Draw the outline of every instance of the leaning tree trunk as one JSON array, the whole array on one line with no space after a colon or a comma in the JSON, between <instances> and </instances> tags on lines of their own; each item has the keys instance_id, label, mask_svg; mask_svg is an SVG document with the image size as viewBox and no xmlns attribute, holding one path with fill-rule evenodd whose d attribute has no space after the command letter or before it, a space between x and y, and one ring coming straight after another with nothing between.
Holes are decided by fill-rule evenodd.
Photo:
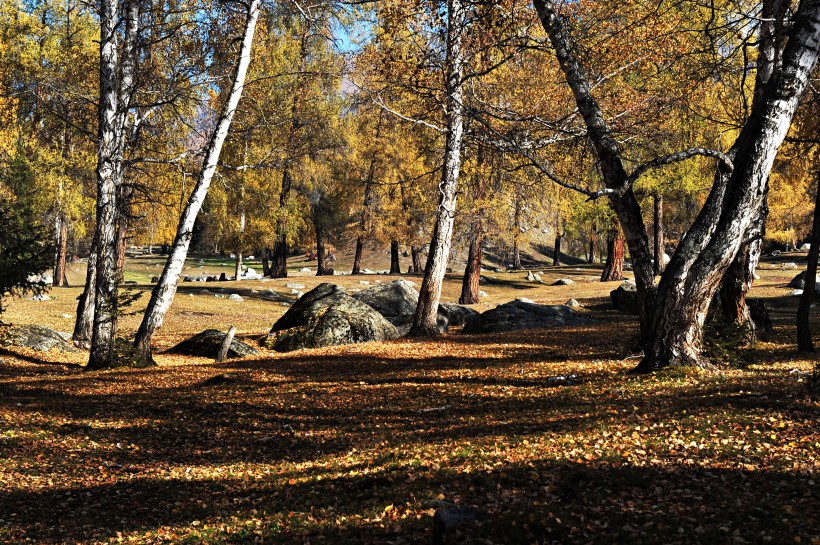
<instances>
[{"instance_id":1,"label":"leaning tree trunk","mask_svg":"<svg viewBox=\"0 0 820 545\"><path fill-rule=\"evenodd\" d=\"M391 257L390 272L391 275L397 274L401 274L400 257L400 251L399 242L396 240L391 240L391 244L390 253Z\"/></svg>"},{"instance_id":2,"label":"leaning tree trunk","mask_svg":"<svg viewBox=\"0 0 820 545\"><path fill-rule=\"evenodd\" d=\"M467 9L463 0L448 0L446 71L446 107L447 131L444 154L444 163L441 182L439 186L440 197L437 215L418 303L410 332L411 336L430 336L438 333L437 316L442 287L450 251L456 209L457 189L461 166L461 152L464 125L463 120L463 72L465 57L462 45L462 39L466 29Z\"/></svg>"},{"instance_id":3,"label":"leaning tree trunk","mask_svg":"<svg viewBox=\"0 0 820 545\"><path fill-rule=\"evenodd\" d=\"M802 352L814 352L810 323L810 313L815 293L818 256L820 258L820 176L819 174L815 205L807 268L805 273L803 293L800 298L797 314L797 338L798 350Z\"/></svg>"},{"instance_id":4,"label":"leaning tree trunk","mask_svg":"<svg viewBox=\"0 0 820 545\"><path fill-rule=\"evenodd\" d=\"M248 9L238 62L227 99L224 103L215 128L210 137L196 184L187 202L180 219L171 252L158 282L154 288L142 321L135 338L134 345L143 361L147 364L153 363L151 344L153 333L162 326L164 318L173 300L179 279L188 251L196 218L203 203L216 170L222 148L243 91L245 79L250 61L254 33L260 10L260 0L251 0Z\"/></svg>"},{"instance_id":5,"label":"leaning tree trunk","mask_svg":"<svg viewBox=\"0 0 820 545\"><path fill-rule=\"evenodd\" d=\"M655 288L651 255L647 233L640 207L623 164L619 144L609 127L603 112L591 92L592 87L574 51L571 38L564 26L563 18L557 13L553 3L548 0L533 0L534 7L554 49L556 57L567 82L573 93L578 110L586 125L589 139L593 145L603 177L605 187L609 190L609 200L623 230L632 261L639 301L641 340L648 340L653 323Z\"/></svg>"},{"instance_id":6,"label":"leaning tree trunk","mask_svg":"<svg viewBox=\"0 0 820 545\"><path fill-rule=\"evenodd\" d=\"M94 306L95 300L94 292L96 284L96 267L97 253L95 240L92 244L91 250L87 262L87 272L84 290L78 299L74 331L72 337L73 342L77 347L89 348L93 329Z\"/></svg>"},{"instance_id":7,"label":"leaning tree trunk","mask_svg":"<svg viewBox=\"0 0 820 545\"><path fill-rule=\"evenodd\" d=\"M750 115L733 147L734 167L731 173L722 172L703 209L677 250L658 287L658 310L651 344L636 371L645 372L667 366L690 365L709 365L701 357L702 328L709 305L726 271L737 256L744 242L759 237L759 219L764 213L769 174L777 152L789 128L798 104L816 64L820 42L820 0L803 0L796 14L784 54L782 73L768 83L760 101L755 101Z\"/></svg>"},{"instance_id":8,"label":"leaning tree trunk","mask_svg":"<svg viewBox=\"0 0 820 545\"><path fill-rule=\"evenodd\" d=\"M482 253L483 227L483 223L479 217L473 223L467 263L462 284L462 289L459 301L460 304L477 304L479 299Z\"/></svg>"}]
</instances>

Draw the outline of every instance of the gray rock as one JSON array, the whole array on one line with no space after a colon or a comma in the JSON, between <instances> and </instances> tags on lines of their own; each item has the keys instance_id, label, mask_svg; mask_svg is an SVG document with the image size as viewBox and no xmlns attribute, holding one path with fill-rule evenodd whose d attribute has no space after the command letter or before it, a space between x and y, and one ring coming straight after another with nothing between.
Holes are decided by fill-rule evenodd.
<instances>
[{"instance_id":1,"label":"gray rock","mask_svg":"<svg viewBox=\"0 0 820 545\"><path fill-rule=\"evenodd\" d=\"M370 285L371 283L370 281L360 280L358 283L361 285Z\"/></svg>"},{"instance_id":2,"label":"gray rock","mask_svg":"<svg viewBox=\"0 0 820 545\"><path fill-rule=\"evenodd\" d=\"M810 243L805 243L800 246L800 251L807 252L810 250Z\"/></svg>"},{"instance_id":3,"label":"gray rock","mask_svg":"<svg viewBox=\"0 0 820 545\"><path fill-rule=\"evenodd\" d=\"M287 288L296 289L303 289L306 287L302 284L294 283L287 283L286 286Z\"/></svg>"},{"instance_id":4,"label":"gray rock","mask_svg":"<svg viewBox=\"0 0 820 545\"><path fill-rule=\"evenodd\" d=\"M0 345L4 346L23 347L29 348L41 352L48 352L52 350L59 352L77 352L77 349L69 343L70 335L58 332L42 326L36 325L15 325L0 329Z\"/></svg>"},{"instance_id":5,"label":"gray rock","mask_svg":"<svg viewBox=\"0 0 820 545\"><path fill-rule=\"evenodd\" d=\"M792 279L789 283L787 287L803 290L805 286L806 271L803 271ZM820 276L816 276L815 287L815 292L820 294Z\"/></svg>"},{"instance_id":6,"label":"gray rock","mask_svg":"<svg viewBox=\"0 0 820 545\"><path fill-rule=\"evenodd\" d=\"M777 256L781 255L782 252L778 250L773 250L770 255L773 256Z\"/></svg>"},{"instance_id":7,"label":"gray rock","mask_svg":"<svg viewBox=\"0 0 820 545\"><path fill-rule=\"evenodd\" d=\"M641 312L638 300L637 288L634 282L630 281L624 281L618 288L610 292L611 299L616 310L623 313L637 315Z\"/></svg>"},{"instance_id":8,"label":"gray rock","mask_svg":"<svg viewBox=\"0 0 820 545\"><path fill-rule=\"evenodd\" d=\"M439 307L439 315L443 315L446 317L448 326L461 327L480 316L480 313L469 307L457 304L444 302L440 302Z\"/></svg>"},{"instance_id":9,"label":"gray rock","mask_svg":"<svg viewBox=\"0 0 820 545\"><path fill-rule=\"evenodd\" d=\"M46 294L39 294L32 296L30 299L34 301L47 301L52 300L50 296Z\"/></svg>"},{"instance_id":10,"label":"gray rock","mask_svg":"<svg viewBox=\"0 0 820 545\"><path fill-rule=\"evenodd\" d=\"M493 333L536 328L584 325L595 323L595 320L577 315L571 308L563 305L541 305L524 301L516 300L499 306L480 315L466 325L462 331L464 333Z\"/></svg>"},{"instance_id":11,"label":"gray rock","mask_svg":"<svg viewBox=\"0 0 820 545\"><path fill-rule=\"evenodd\" d=\"M539 273L537 273L530 271L527 275L526 279L527 281L536 282L540 282L543 280L542 279Z\"/></svg>"},{"instance_id":12,"label":"gray rock","mask_svg":"<svg viewBox=\"0 0 820 545\"><path fill-rule=\"evenodd\" d=\"M782 269L787 270L793 270L798 268L797 264L793 262L787 262L782 265Z\"/></svg>"},{"instance_id":13,"label":"gray rock","mask_svg":"<svg viewBox=\"0 0 820 545\"><path fill-rule=\"evenodd\" d=\"M802 289L796 289L791 292L790 293L791 296L796 296L794 297L800 296L803 294L804 290Z\"/></svg>"},{"instance_id":14,"label":"gray rock","mask_svg":"<svg viewBox=\"0 0 820 545\"><path fill-rule=\"evenodd\" d=\"M399 279L389 283L377 285L354 294L353 297L377 311L389 322L395 326L401 336L405 335L409 332L418 303L419 294L412 283L404 279ZM440 330L446 331L449 322L444 311L440 307L438 323Z\"/></svg>"},{"instance_id":15,"label":"gray rock","mask_svg":"<svg viewBox=\"0 0 820 545\"><path fill-rule=\"evenodd\" d=\"M582 306L575 298L569 300L564 304L567 306L571 308L579 308Z\"/></svg>"},{"instance_id":16,"label":"gray rock","mask_svg":"<svg viewBox=\"0 0 820 545\"><path fill-rule=\"evenodd\" d=\"M299 270L301 271L299 272L304 273L311 273L312 271L310 268L306 267L303 268Z\"/></svg>"},{"instance_id":17,"label":"gray rock","mask_svg":"<svg viewBox=\"0 0 820 545\"><path fill-rule=\"evenodd\" d=\"M243 302L244 300L240 295L236 294L231 294L228 298L229 300L237 302Z\"/></svg>"},{"instance_id":18,"label":"gray rock","mask_svg":"<svg viewBox=\"0 0 820 545\"><path fill-rule=\"evenodd\" d=\"M299 299L274 325L264 341L266 345L278 351L284 352L306 348L316 348L335 345L386 340L397 338L399 334L394 325L387 321L382 315L366 304L350 296L341 288L332 284L322 283Z\"/></svg>"},{"instance_id":19,"label":"gray rock","mask_svg":"<svg viewBox=\"0 0 820 545\"><path fill-rule=\"evenodd\" d=\"M168 353L212 358L216 358L218 354L225 337L226 333L220 331L215 329L208 329L180 343L168 350ZM251 346L234 338L232 341L228 351L227 356L231 358L244 357L258 355L259 351Z\"/></svg>"},{"instance_id":20,"label":"gray rock","mask_svg":"<svg viewBox=\"0 0 820 545\"><path fill-rule=\"evenodd\" d=\"M478 294L480 298L481 297L487 297L489 296L487 292L480 290Z\"/></svg>"},{"instance_id":21,"label":"gray rock","mask_svg":"<svg viewBox=\"0 0 820 545\"><path fill-rule=\"evenodd\" d=\"M552 285L555 286L560 286L573 285L576 283L574 280L566 278L562 278L555 281Z\"/></svg>"}]
</instances>

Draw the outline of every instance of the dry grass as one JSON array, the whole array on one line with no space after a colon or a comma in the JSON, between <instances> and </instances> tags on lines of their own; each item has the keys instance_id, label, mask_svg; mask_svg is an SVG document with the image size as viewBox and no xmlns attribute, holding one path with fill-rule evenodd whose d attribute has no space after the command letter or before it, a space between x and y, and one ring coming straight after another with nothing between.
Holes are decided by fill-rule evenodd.
<instances>
[{"instance_id":1,"label":"dry grass","mask_svg":"<svg viewBox=\"0 0 820 545\"><path fill-rule=\"evenodd\" d=\"M538 330L491 336L463 336L453 332L436 341L403 340L263 356L220 363L160 355L160 368L84 374L77 366L85 357L20 353L2 356L0 374L0 543L429 543L434 508L447 502L477 507L490 515L480 526L467 524L447 537L455 543L820 543L818 469L820 405L807 394L805 380L813 362L793 352L791 323L796 302L782 286L797 272L766 264L755 295L768 298L777 329L774 338L743 355L749 366L715 373L670 371L649 377L627 377L635 333L633 319L608 310L605 297L614 286L593 282L595 268L546 269L545 281L571 276L579 283L568 287L537 286L523 281L524 273L490 274L498 283L481 287L489 294L478 310L521 296L550 304L578 298L601 323L587 328ZM248 338L265 332L286 307L251 296L241 303L181 291L159 340L162 347L208 327L235 325ZM3 319L69 329L77 289L55 290L56 300L15 302ZM302 277L281 281L226 283L217 287L286 291L286 281L313 287L322 279ZM456 300L460 288L454 276L445 283L445 300ZM333 277L350 289L376 277ZM221 384L203 385L209 377L230 374ZM124 319L124 330L136 328L136 316ZM194 290L218 286L196 283Z\"/></svg>"}]
</instances>

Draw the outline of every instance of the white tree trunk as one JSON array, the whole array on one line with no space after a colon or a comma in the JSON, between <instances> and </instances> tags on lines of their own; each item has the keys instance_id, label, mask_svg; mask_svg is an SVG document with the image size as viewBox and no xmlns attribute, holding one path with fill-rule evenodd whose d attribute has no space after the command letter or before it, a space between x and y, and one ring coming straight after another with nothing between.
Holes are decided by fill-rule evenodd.
<instances>
[{"instance_id":1,"label":"white tree trunk","mask_svg":"<svg viewBox=\"0 0 820 545\"><path fill-rule=\"evenodd\" d=\"M461 168L461 151L463 136L463 72L465 61L463 46L463 36L466 31L466 5L463 0L448 0L447 45L446 62L447 74L446 87L447 131L442 179L439 185L440 197L436 221L418 303L410 333L416 336L428 336L438 334L437 315L442 287L450 252L456 208L457 187Z\"/></svg>"},{"instance_id":2,"label":"white tree trunk","mask_svg":"<svg viewBox=\"0 0 820 545\"><path fill-rule=\"evenodd\" d=\"M216 125L208 143L203 163L194 188L181 215L172 249L159 281L153 289L151 298L136 336L134 344L146 362L151 362L151 340L154 332L162 326L166 314L173 300L181 272L187 255L196 218L204 201L216 170L221 150L230 128L233 117L242 95L245 79L250 62L254 33L260 10L260 0L252 0L249 5L237 66L228 97L223 106Z\"/></svg>"},{"instance_id":3,"label":"white tree trunk","mask_svg":"<svg viewBox=\"0 0 820 545\"><path fill-rule=\"evenodd\" d=\"M676 252L659 286L656 322L652 343L637 370L644 372L669 365L705 365L700 355L702 328L710 304L728 267L736 258L743 244L758 237L771 167L789 128L798 104L816 64L820 45L820 0L803 0L795 16L787 47L784 52L782 72L767 84L733 147L734 169L731 175L723 175L710 196L704 209ZM688 251L696 247L700 251Z\"/></svg>"}]
</instances>

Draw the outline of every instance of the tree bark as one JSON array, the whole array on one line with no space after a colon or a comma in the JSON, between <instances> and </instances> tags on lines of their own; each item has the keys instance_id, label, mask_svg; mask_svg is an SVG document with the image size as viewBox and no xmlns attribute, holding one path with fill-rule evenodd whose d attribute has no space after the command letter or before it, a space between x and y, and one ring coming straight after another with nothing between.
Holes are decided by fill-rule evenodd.
<instances>
[{"instance_id":1,"label":"tree bark","mask_svg":"<svg viewBox=\"0 0 820 545\"><path fill-rule=\"evenodd\" d=\"M87 272L84 290L78 299L74 331L72 337L73 342L77 347L89 348L93 329L94 305L95 301L96 271L96 262L97 256L96 241L93 241L87 263Z\"/></svg>"},{"instance_id":2,"label":"tree bark","mask_svg":"<svg viewBox=\"0 0 820 545\"><path fill-rule=\"evenodd\" d=\"M512 270L522 270L520 245L521 231L522 202L520 187L516 185L515 199L514 204L513 231L513 249Z\"/></svg>"},{"instance_id":3,"label":"tree bark","mask_svg":"<svg viewBox=\"0 0 820 545\"><path fill-rule=\"evenodd\" d=\"M595 259L595 254L596 244L598 236L597 231L597 225L593 222L589 237L587 262L590 264L594 263Z\"/></svg>"},{"instance_id":4,"label":"tree bark","mask_svg":"<svg viewBox=\"0 0 820 545\"><path fill-rule=\"evenodd\" d=\"M456 207L457 191L461 165L461 152L464 125L463 120L463 72L465 61L462 40L466 31L467 9L463 0L447 0L448 14L447 24L446 79L445 86L447 94L445 99L447 127L442 178L439 185L440 197L436 222L433 233L424 277L420 291L418 304L410 332L410 336L430 336L438 334L437 319L440 296L450 251Z\"/></svg>"},{"instance_id":5,"label":"tree bark","mask_svg":"<svg viewBox=\"0 0 820 545\"><path fill-rule=\"evenodd\" d=\"M624 257L624 240L620 228L616 223L611 229L607 238L607 256L605 266L601 278L601 282L618 281L623 280Z\"/></svg>"},{"instance_id":6,"label":"tree bark","mask_svg":"<svg viewBox=\"0 0 820 545\"><path fill-rule=\"evenodd\" d=\"M560 258L562 238L563 236L560 231L556 232L554 245L553 266L560 266Z\"/></svg>"},{"instance_id":7,"label":"tree bark","mask_svg":"<svg viewBox=\"0 0 820 545\"><path fill-rule=\"evenodd\" d=\"M315 224L317 241L317 276L324 276L332 274L332 272L327 266L327 254L326 247L327 231L317 223Z\"/></svg>"},{"instance_id":8,"label":"tree bark","mask_svg":"<svg viewBox=\"0 0 820 545\"><path fill-rule=\"evenodd\" d=\"M363 250L363 242L362 235L358 235L356 241L356 245L353 264L351 274L356 275L361 274L361 261Z\"/></svg>"},{"instance_id":9,"label":"tree bark","mask_svg":"<svg viewBox=\"0 0 820 545\"><path fill-rule=\"evenodd\" d=\"M416 274L421 274L423 269L421 263L421 250L415 247L411 247L411 253L413 273Z\"/></svg>"},{"instance_id":10,"label":"tree bark","mask_svg":"<svg viewBox=\"0 0 820 545\"><path fill-rule=\"evenodd\" d=\"M459 300L459 304L478 304L479 298L482 254L483 226L483 222L478 218L473 224L472 234L470 242L467 264L463 278L461 294Z\"/></svg>"},{"instance_id":11,"label":"tree bark","mask_svg":"<svg viewBox=\"0 0 820 545\"><path fill-rule=\"evenodd\" d=\"M255 29L260 10L260 0L251 0L248 8L238 61L228 96L223 105L216 126L209 139L203 161L195 186L187 202L180 219L171 252L158 282L152 291L151 298L135 338L134 345L143 361L147 364L153 363L151 343L154 332L162 326L164 318L173 300L180 274L186 258L191 239L194 224L216 170L222 148L243 91L245 79L251 58L251 52Z\"/></svg>"},{"instance_id":12,"label":"tree bark","mask_svg":"<svg viewBox=\"0 0 820 545\"><path fill-rule=\"evenodd\" d=\"M390 251L391 257L390 274L401 274L400 257L400 251L399 244L397 240L391 240L391 247Z\"/></svg>"},{"instance_id":13,"label":"tree bark","mask_svg":"<svg viewBox=\"0 0 820 545\"><path fill-rule=\"evenodd\" d=\"M290 175L290 171L286 168L283 172L282 181L282 186L280 192L280 217L277 222L277 240L274 246L272 259L270 276L273 278L287 278L288 274L287 265L287 260L289 249L287 238L287 225L285 216L287 207L287 203L292 185L292 180Z\"/></svg>"},{"instance_id":14,"label":"tree bark","mask_svg":"<svg viewBox=\"0 0 820 545\"><path fill-rule=\"evenodd\" d=\"M744 243L760 237L760 218L764 217L765 203L771 166L789 128L798 104L816 64L820 42L820 0L802 0L795 16L783 57L782 72L768 82L753 104L750 116L741 131L731 151L735 166L730 174L722 168L705 206L681 243L661 280L658 291L658 309L652 342L636 372L647 372L666 366L691 365L709 366L701 357L702 327L711 301L726 271L738 255Z\"/></svg>"},{"instance_id":15,"label":"tree bark","mask_svg":"<svg viewBox=\"0 0 820 545\"><path fill-rule=\"evenodd\" d=\"M664 263L665 248L663 214L663 195L657 192L653 196L653 214L654 270L654 275L659 276L663 272L665 264Z\"/></svg>"},{"instance_id":16,"label":"tree bark","mask_svg":"<svg viewBox=\"0 0 820 545\"><path fill-rule=\"evenodd\" d=\"M820 173L819 171L812 230L808 258L808 262L805 274L803 293L800 298L797 314L797 340L798 350L802 352L814 352L814 346L811 333L810 318L811 307L815 296L817 268L818 257L820 257Z\"/></svg>"},{"instance_id":17,"label":"tree bark","mask_svg":"<svg viewBox=\"0 0 820 545\"><path fill-rule=\"evenodd\" d=\"M94 296L94 315L89 359L86 370L104 369L114 365L114 347L117 328L118 308L117 235L116 231L118 191L122 183L124 149L126 140L125 125L133 87L136 56L136 42L139 26L140 1L131 0L125 4L125 27L122 56L119 51L117 30L120 20L120 3L116 0L102 0L100 4L100 92L98 112L98 154L96 171L97 187L97 201L95 238L97 251Z\"/></svg>"}]
</instances>

